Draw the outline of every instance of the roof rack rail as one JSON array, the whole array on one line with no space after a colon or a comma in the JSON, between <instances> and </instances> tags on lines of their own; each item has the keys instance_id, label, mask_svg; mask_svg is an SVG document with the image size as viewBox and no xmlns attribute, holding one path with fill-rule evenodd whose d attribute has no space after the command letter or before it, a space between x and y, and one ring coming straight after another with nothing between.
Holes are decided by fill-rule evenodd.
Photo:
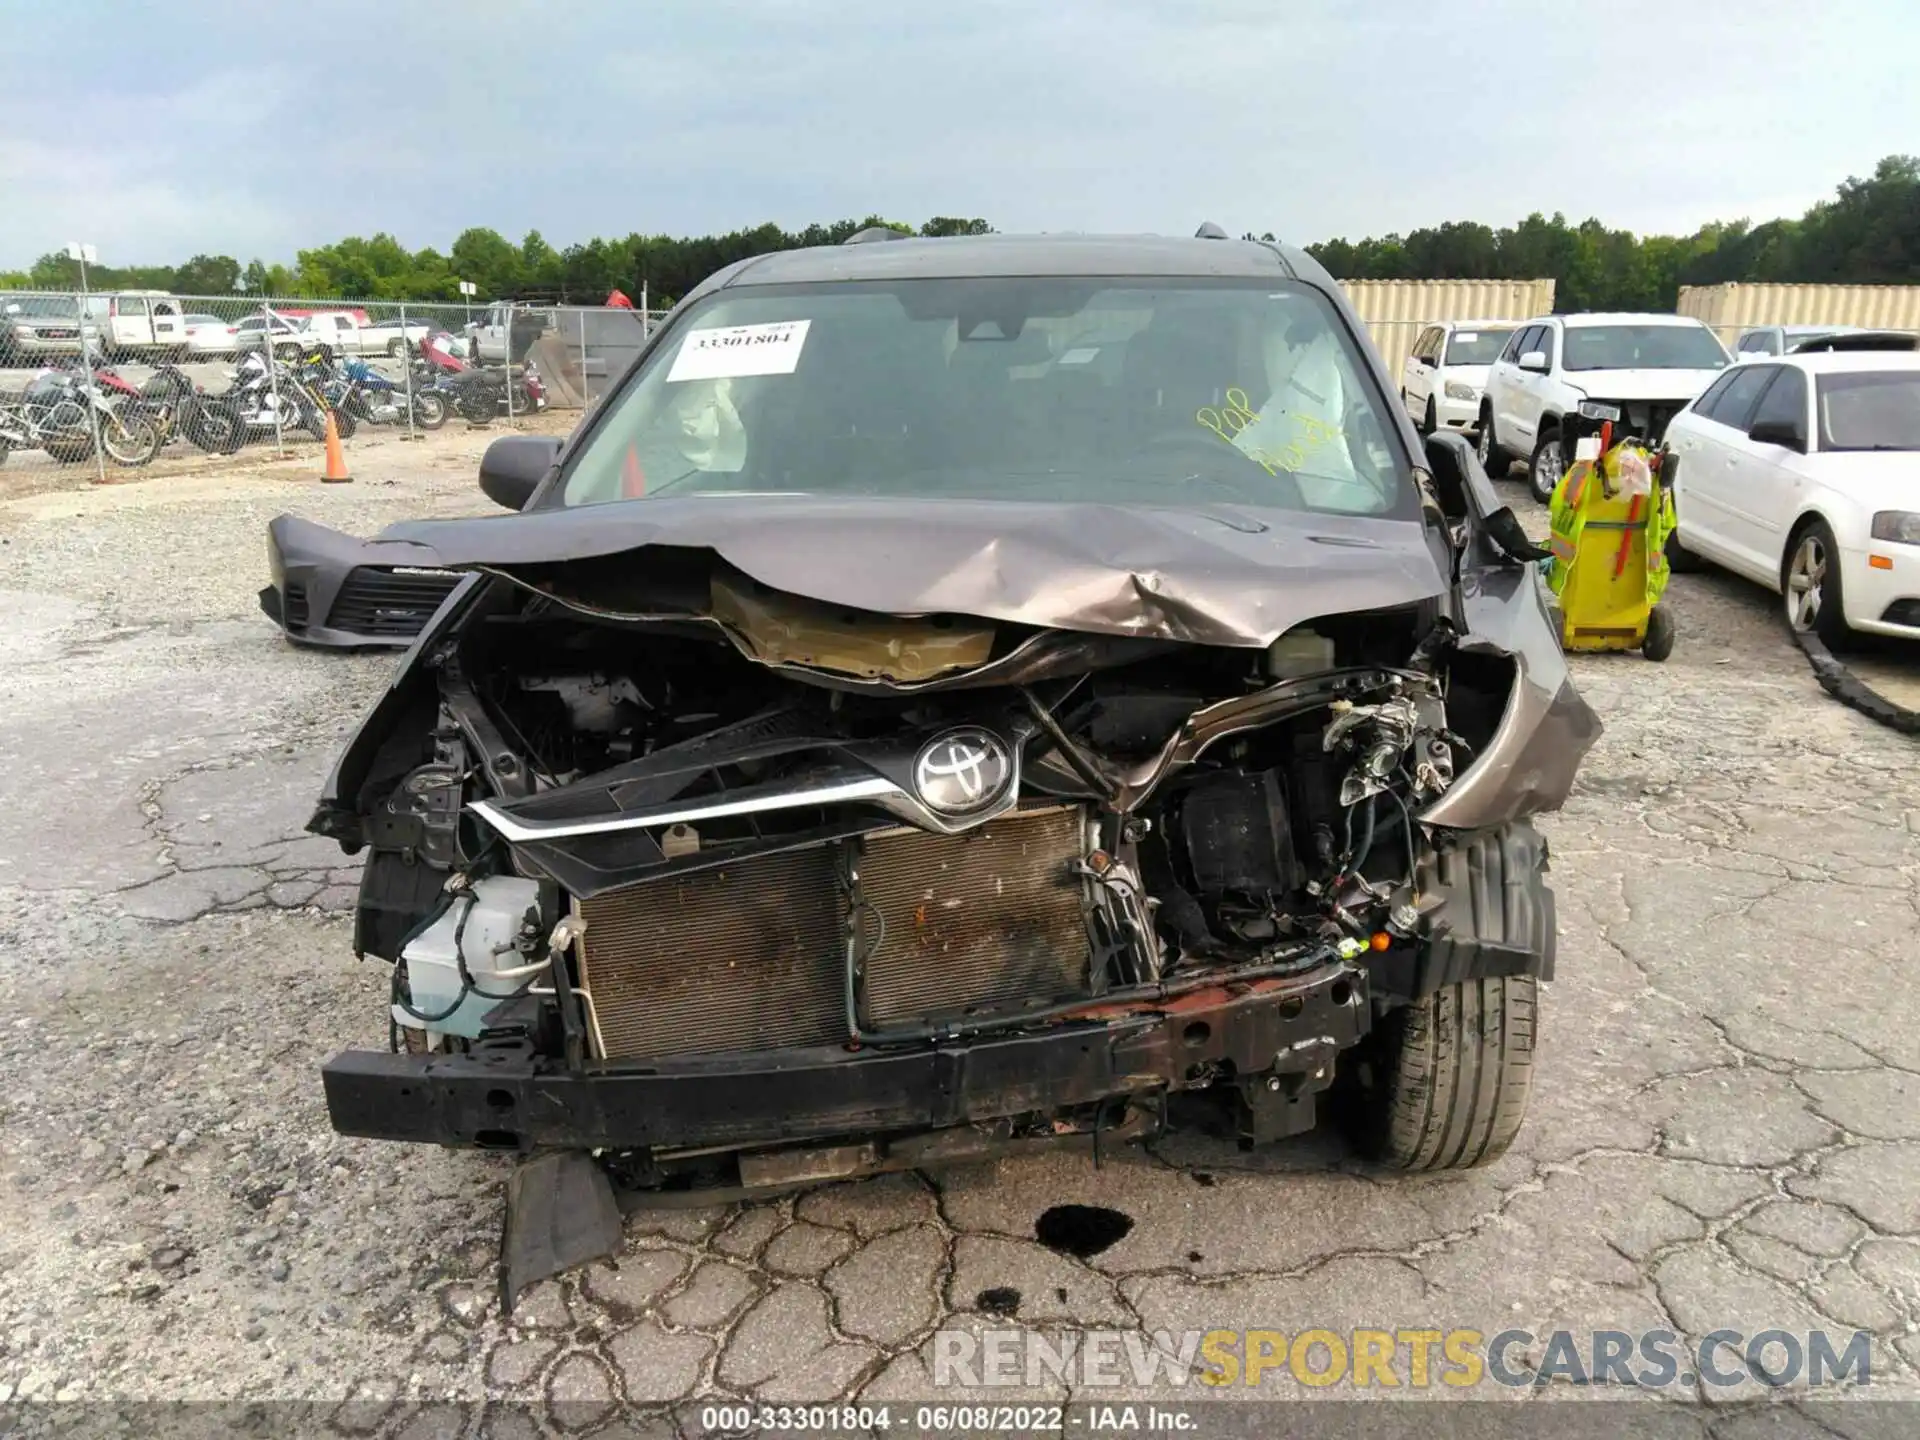
<instances>
[{"instance_id":1,"label":"roof rack rail","mask_svg":"<svg viewBox=\"0 0 1920 1440\"><path fill-rule=\"evenodd\" d=\"M869 226L854 233L841 243L846 244L870 243L912 238L905 233L886 226Z\"/></svg>"},{"instance_id":2,"label":"roof rack rail","mask_svg":"<svg viewBox=\"0 0 1920 1440\"><path fill-rule=\"evenodd\" d=\"M1216 223L1208 221L1202 223L1195 233L1195 238L1222 240L1229 238L1226 232Z\"/></svg>"}]
</instances>

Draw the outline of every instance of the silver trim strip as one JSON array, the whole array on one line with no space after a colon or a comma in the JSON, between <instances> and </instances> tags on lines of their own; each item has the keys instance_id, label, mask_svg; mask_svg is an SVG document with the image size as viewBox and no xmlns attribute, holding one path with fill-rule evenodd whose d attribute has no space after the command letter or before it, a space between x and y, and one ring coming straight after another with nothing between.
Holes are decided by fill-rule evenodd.
<instances>
[{"instance_id":1,"label":"silver trim strip","mask_svg":"<svg viewBox=\"0 0 1920 1440\"><path fill-rule=\"evenodd\" d=\"M492 801L473 801L468 808L513 843L538 842L618 832L783 809L860 800L907 798L899 786L881 777L872 776L831 783L811 789L784 789L700 804L635 812L617 817L584 821L526 821L502 812Z\"/></svg>"}]
</instances>

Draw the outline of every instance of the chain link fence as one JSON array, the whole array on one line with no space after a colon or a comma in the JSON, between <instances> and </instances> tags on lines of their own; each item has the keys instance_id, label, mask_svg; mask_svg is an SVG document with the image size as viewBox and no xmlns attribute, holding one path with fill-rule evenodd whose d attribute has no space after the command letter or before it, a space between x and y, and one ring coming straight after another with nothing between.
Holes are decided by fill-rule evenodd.
<instances>
[{"instance_id":1,"label":"chain link fence","mask_svg":"<svg viewBox=\"0 0 1920 1440\"><path fill-rule=\"evenodd\" d=\"M555 411L553 425L564 426L603 396L634 356L662 313L596 306L376 301L335 297L0 290L0 491L9 474L53 466L106 483L148 466L193 469L233 455L275 459L336 437L343 448L398 439L419 440L448 425L524 427Z\"/></svg>"}]
</instances>

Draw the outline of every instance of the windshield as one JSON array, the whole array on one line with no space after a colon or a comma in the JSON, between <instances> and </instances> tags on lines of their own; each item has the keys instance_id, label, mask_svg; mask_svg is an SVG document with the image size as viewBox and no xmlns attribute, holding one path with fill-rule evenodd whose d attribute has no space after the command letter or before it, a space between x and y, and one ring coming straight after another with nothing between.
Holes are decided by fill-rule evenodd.
<instances>
[{"instance_id":1,"label":"windshield","mask_svg":"<svg viewBox=\"0 0 1920 1440\"><path fill-rule=\"evenodd\" d=\"M1816 378L1821 450L1920 450L1920 372L1908 370L1829 374Z\"/></svg>"},{"instance_id":2,"label":"windshield","mask_svg":"<svg viewBox=\"0 0 1920 1440\"><path fill-rule=\"evenodd\" d=\"M1705 326L1687 325L1567 325L1564 334L1564 368L1569 371L1624 369L1722 369L1730 360L1718 339Z\"/></svg>"},{"instance_id":3,"label":"windshield","mask_svg":"<svg viewBox=\"0 0 1920 1440\"><path fill-rule=\"evenodd\" d=\"M568 470L558 502L570 506L673 494L800 493L1199 506L1227 504L1415 519L1419 510L1404 456L1388 437L1355 347L1322 294L1292 282L998 277L757 287L716 293L690 312L652 354Z\"/></svg>"},{"instance_id":4,"label":"windshield","mask_svg":"<svg viewBox=\"0 0 1920 1440\"><path fill-rule=\"evenodd\" d=\"M1504 348L1512 332L1512 327L1496 329L1480 329L1455 332L1450 338L1445 355L1445 364L1452 366L1490 366Z\"/></svg>"}]
</instances>

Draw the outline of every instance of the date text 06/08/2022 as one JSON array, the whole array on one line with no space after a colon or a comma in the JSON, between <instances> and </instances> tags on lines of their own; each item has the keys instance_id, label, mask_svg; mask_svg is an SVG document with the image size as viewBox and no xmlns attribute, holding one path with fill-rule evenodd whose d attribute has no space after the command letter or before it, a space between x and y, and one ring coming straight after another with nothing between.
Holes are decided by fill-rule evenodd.
<instances>
[{"instance_id":1,"label":"date text 06/08/2022","mask_svg":"<svg viewBox=\"0 0 1920 1440\"><path fill-rule=\"evenodd\" d=\"M712 1405L701 1408L697 1433L717 1435L763 1434L886 1433L897 1429L908 1435L1000 1433L1057 1435L1067 1428L1099 1432L1193 1433L1201 1424L1188 1409L1160 1404L1097 1405L1078 1408L1071 1416L1061 1404L1001 1405L987 1404L881 1404L871 1405Z\"/></svg>"}]
</instances>

